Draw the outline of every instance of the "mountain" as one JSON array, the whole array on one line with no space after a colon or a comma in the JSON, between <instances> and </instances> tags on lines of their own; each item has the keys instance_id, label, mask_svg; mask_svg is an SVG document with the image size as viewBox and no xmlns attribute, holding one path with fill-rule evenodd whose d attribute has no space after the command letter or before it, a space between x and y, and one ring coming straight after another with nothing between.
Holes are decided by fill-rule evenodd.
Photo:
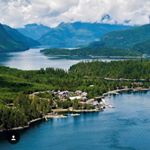
<instances>
[{"instance_id":1,"label":"mountain","mask_svg":"<svg viewBox=\"0 0 150 150\"><path fill-rule=\"evenodd\" d=\"M94 23L88 23L76 22L74 23L62 23L58 26L55 28L51 28L48 33L44 34L38 41L43 45L48 45L51 47L59 48L60 47L77 47L81 46L86 45L94 41L96 41L105 34L109 32L119 30L123 30L131 28L130 26L106 24Z\"/></svg>"},{"instance_id":2,"label":"mountain","mask_svg":"<svg viewBox=\"0 0 150 150\"><path fill-rule=\"evenodd\" d=\"M120 25L113 24L110 24L90 23L74 22L76 23L62 23L56 27L54 28L52 28L45 26L41 24L30 24L26 25L22 28L18 28L17 30L22 34L33 39L38 41L41 45L47 45L51 47L57 48L64 47L77 47L86 45L94 41L96 41L105 34L109 32L115 31L128 29L132 27L128 26Z\"/></svg>"},{"instance_id":3,"label":"mountain","mask_svg":"<svg viewBox=\"0 0 150 150\"><path fill-rule=\"evenodd\" d=\"M86 47L75 50L70 51L68 50L64 50L60 51L59 49L59 55L67 55L72 56L70 55L85 56L129 56L140 56L143 54L145 54L150 55L150 24L147 24L147 25L132 27L132 28L120 31L114 31L106 34L100 38L100 41L93 42ZM53 53L58 56L58 52L54 52L54 50L50 49L42 51L45 55L52 55Z\"/></svg>"},{"instance_id":4,"label":"mountain","mask_svg":"<svg viewBox=\"0 0 150 150\"><path fill-rule=\"evenodd\" d=\"M35 40L37 40L41 38L42 36L52 30L51 29L51 28L48 27L41 24L29 24L27 25L26 25L22 28L18 28L17 30L22 34Z\"/></svg>"},{"instance_id":5,"label":"mountain","mask_svg":"<svg viewBox=\"0 0 150 150\"><path fill-rule=\"evenodd\" d=\"M116 48L125 49L132 49L136 44L146 42L144 41L150 40L150 24L142 26L132 28L124 31L119 31L111 32L105 35L101 38L101 43L100 41L101 45L102 45L106 47Z\"/></svg>"},{"instance_id":6,"label":"mountain","mask_svg":"<svg viewBox=\"0 0 150 150\"><path fill-rule=\"evenodd\" d=\"M19 32L17 30L10 27L6 25L3 25L5 29L14 40L23 44L29 47L34 47L40 45L39 43L31 38L25 36Z\"/></svg>"},{"instance_id":7,"label":"mountain","mask_svg":"<svg viewBox=\"0 0 150 150\"><path fill-rule=\"evenodd\" d=\"M138 26L137 28L137 26L126 30L118 31L114 31L106 34L102 37L101 37L100 41L95 42L91 43L88 47L84 48L87 49L88 51L95 50L96 50L103 53L102 50L107 49L107 51L112 51L112 49L116 51L123 51L120 53L124 54L128 52L129 52L130 55L131 53L139 55L144 54L150 54L150 24L146 24L148 25Z\"/></svg>"},{"instance_id":8,"label":"mountain","mask_svg":"<svg viewBox=\"0 0 150 150\"><path fill-rule=\"evenodd\" d=\"M0 24L0 51L4 52L9 51L18 51L25 50L31 47L33 47L39 45L39 43L33 40L28 38L21 34L16 30L8 26Z\"/></svg>"},{"instance_id":9,"label":"mountain","mask_svg":"<svg viewBox=\"0 0 150 150\"><path fill-rule=\"evenodd\" d=\"M146 40L148 41L145 41L141 43L135 44L133 47L134 50L141 52L141 53L150 55L150 40Z\"/></svg>"},{"instance_id":10,"label":"mountain","mask_svg":"<svg viewBox=\"0 0 150 150\"><path fill-rule=\"evenodd\" d=\"M24 46L23 44L18 42L13 39L5 29L1 23L0 26L0 52L3 51L11 51L12 50L13 51L18 49L19 50L24 50L28 48L29 47Z\"/></svg>"}]
</instances>

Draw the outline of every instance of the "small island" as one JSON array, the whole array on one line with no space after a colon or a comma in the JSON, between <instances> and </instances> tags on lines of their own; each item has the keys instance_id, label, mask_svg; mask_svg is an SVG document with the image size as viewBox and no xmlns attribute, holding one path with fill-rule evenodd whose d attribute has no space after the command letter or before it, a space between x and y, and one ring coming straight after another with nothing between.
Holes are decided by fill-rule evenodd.
<instances>
[{"instance_id":1,"label":"small island","mask_svg":"<svg viewBox=\"0 0 150 150\"><path fill-rule=\"evenodd\" d=\"M128 50L116 49L111 48L107 48L101 47L103 48L95 47L97 48L89 47L73 49L69 49L53 48L41 50L41 54L42 53L46 56L50 57L53 56L63 58L65 58L88 59L108 58L117 59L133 59L142 58L140 57L144 55L143 54L137 51Z\"/></svg>"},{"instance_id":2,"label":"small island","mask_svg":"<svg viewBox=\"0 0 150 150\"><path fill-rule=\"evenodd\" d=\"M82 62L73 66L67 71L60 69L48 68L35 71L24 71L1 66L0 69L0 127L0 131L14 130L18 130L22 129L27 128L33 123L45 119L59 117L64 117L63 113L71 113L72 116L76 116L82 112L97 112L101 111L107 107L113 107L106 103L105 97L118 94L122 92L131 91L135 91L150 90L150 60L127 60L125 61L102 62L100 61L86 62Z\"/></svg>"}]
</instances>

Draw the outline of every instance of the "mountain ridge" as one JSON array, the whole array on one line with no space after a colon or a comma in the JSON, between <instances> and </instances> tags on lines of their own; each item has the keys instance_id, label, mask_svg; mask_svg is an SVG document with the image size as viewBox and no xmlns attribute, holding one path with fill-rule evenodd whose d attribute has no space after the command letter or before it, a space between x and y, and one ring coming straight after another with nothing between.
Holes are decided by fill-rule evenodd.
<instances>
[{"instance_id":1,"label":"mountain ridge","mask_svg":"<svg viewBox=\"0 0 150 150\"><path fill-rule=\"evenodd\" d=\"M95 41L99 40L100 37L106 33L116 30L122 30L126 29L131 28L131 26L119 25L114 24L94 23L81 22L67 23L63 23L63 22L54 28L47 27L43 25L33 24L27 25L23 28L19 28L18 31L25 35L27 35L32 38L38 40L38 43L39 41L41 45L47 45L51 47L57 48L68 47L78 47L87 45L92 42ZM38 30L39 34L38 36L37 32ZM45 34L43 32L44 30Z\"/></svg>"},{"instance_id":2,"label":"mountain ridge","mask_svg":"<svg viewBox=\"0 0 150 150\"><path fill-rule=\"evenodd\" d=\"M87 51L91 51L92 49L98 51L96 52L101 51L107 49L107 51L112 50L122 51L122 53L130 52L134 54L140 55L145 54L149 55L150 53L150 24L145 24L147 25L138 26L125 30L120 31L116 31L110 32L106 34L102 37L101 37L100 41L94 42L93 42L83 49L87 49Z\"/></svg>"},{"instance_id":3,"label":"mountain ridge","mask_svg":"<svg viewBox=\"0 0 150 150\"><path fill-rule=\"evenodd\" d=\"M28 24L21 28L17 28L18 31L25 36L26 36L35 40L39 40L37 39L41 38L41 36L45 34L49 31L51 30L51 28L47 26L40 24L32 23L34 24Z\"/></svg>"},{"instance_id":4,"label":"mountain ridge","mask_svg":"<svg viewBox=\"0 0 150 150\"><path fill-rule=\"evenodd\" d=\"M16 51L20 51L28 49L31 47L33 47L39 45L39 43L33 40L26 37L20 33L16 30L6 25L0 24L0 52L7 52L12 51L10 52Z\"/></svg>"},{"instance_id":5,"label":"mountain ridge","mask_svg":"<svg viewBox=\"0 0 150 150\"><path fill-rule=\"evenodd\" d=\"M117 25L106 24L94 23L88 23L77 22L73 23L62 23L57 27L53 29L49 32L41 37L38 41L42 44L46 45L50 45L52 47L56 47L54 48L61 47L78 47L87 45L92 42L95 41L100 40L98 39L106 33L107 33L111 31L118 30L122 30L130 28L129 26Z\"/></svg>"}]
</instances>

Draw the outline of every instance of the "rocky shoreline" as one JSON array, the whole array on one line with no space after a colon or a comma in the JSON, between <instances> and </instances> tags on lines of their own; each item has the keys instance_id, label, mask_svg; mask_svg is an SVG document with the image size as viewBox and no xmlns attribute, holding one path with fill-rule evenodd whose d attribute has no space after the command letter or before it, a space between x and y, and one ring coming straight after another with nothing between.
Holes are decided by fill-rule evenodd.
<instances>
[{"instance_id":1,"label":"rocky shoreline","mask_svg":"<svg viewBox=\"0 0 150 150\"><path fill-rule=\"evenodd\" d=\"M83 113L98 112L102 111L107 107L111 108L105 103L103 109L99 109L83 110L77 110L61 109L54 109L53 112L46 115L41 118L39 118L29 121L27 125L22 127L16 127L16 128L0 130L0 133L12 131L19 131L30 128L34 122L35 123L36 123L43 120L58 118L64 118L68 117L62 114L57 114L60 113ZM130 92L135 92L150 91L150 88L143 88L140 87L136 88L129 88L119 89L111 91L107 91L109 92L105 93L101 96L97 97L98 98L104 99L109 96L116 95L121 94L119 93Z\"/></svg>"}]
</instances>

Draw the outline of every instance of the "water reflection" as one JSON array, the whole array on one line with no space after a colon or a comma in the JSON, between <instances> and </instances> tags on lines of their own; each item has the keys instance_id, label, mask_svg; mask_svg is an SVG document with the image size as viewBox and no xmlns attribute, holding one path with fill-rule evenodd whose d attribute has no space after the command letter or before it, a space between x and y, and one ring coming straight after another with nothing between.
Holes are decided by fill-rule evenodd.
<instances>
[{"instance_id":1,"label":"water reflection","mask_svg":"<svg viewBox=\"0 0 150 150\"><path fill-rule=\"evenodd\" d=\"M6 66L13 67L11 68L16 68L24 70L38 70L38 69L51 67L55 68L59 68L67 70L73 65L79 62L84 61L90 61L93 59L83 58L85 59L78 57L69 57L63 56L53 57L55 56L48 57L44 56L41 52L40 54L40 50L42 50L42 48L36 48L34 49L30 49L26 51L13 53L9 53L5 54L1 53L0 56L0 64ZM111 61L111 59L101 59L99 60L106 61Z\"/></svg>"},{"instance_id":2,"label":"water reflection","mask_svg":"<svg viewBox=\"0 0 150 150\"><path fill-rule=\"evenodd\" d=\"M11 53L3 54L2 52L0 59L0 64L6 66L13 67L11 68L16 68L24 70L37 70L43 68L51 67L56 68L61 68L66 70L70 68L71 64L72 65L77 63L82 60L80 59L71 59L55 57L47 57L40 53L41 48L36 48L38 49L30 49L26 51L21 52Z\"/></svg>"}]
</instances>

